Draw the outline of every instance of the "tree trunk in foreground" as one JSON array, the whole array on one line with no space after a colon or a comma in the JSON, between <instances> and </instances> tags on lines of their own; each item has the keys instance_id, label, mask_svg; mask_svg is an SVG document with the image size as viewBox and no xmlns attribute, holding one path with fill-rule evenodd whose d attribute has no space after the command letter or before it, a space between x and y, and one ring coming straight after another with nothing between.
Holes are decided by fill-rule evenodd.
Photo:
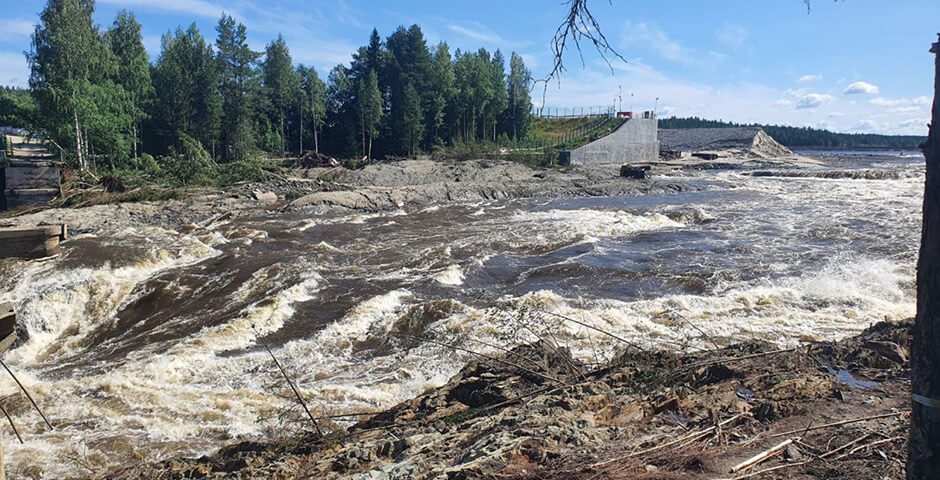
<instances>
[{"instance_id":1,"label":"tree trunk in foreground","mask_svg":"<svg viewBox=\"0 0 940 480\"><path fill-rule=\"evenodd\" d=\"M917 281L917 314L914 326L911 357L913 401L907 475L910 480L940 479L940 40L931 50L936 56L935 94L929 136L924 148L926 163L926 173L922 235Z\"/></svg>"}]
</instances>

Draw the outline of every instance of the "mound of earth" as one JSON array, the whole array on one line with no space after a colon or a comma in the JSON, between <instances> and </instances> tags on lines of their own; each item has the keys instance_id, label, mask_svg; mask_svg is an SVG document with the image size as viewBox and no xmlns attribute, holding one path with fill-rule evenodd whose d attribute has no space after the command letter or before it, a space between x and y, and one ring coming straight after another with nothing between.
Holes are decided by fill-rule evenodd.
<instances>
[{"instance_id":1,"label":"mound of earth","mask_svg":"<svg viewBox=\"0 0 940 480\"><path fill-rule=\"evenodd\" d=\"M823 478L836 479L903 478L910 395L908 356L912 323L878 324L856 337L837 342L812 343L783 350L757 340L698 354L642 351L624 344L625 351L609 364L586 364L573 359L564 348L545 342L518 347L500 356L479 355L447 384L344 429L338 427L324 439L315 435L267 443L242 443L201 459L180 459L136 467L104 476L111 479L186 478L296 479L588 479L698 479L721 478ZM740 467L760 453L767 454L765 459Z\"/></svg>"},{"instance_id":2,"label":"mound of earth","mask_svg":"<svg viewBox=\"0 0 940 480\"><path fill-rule=\"evenodd\" d=\"M699 152L706 151L739 150L746 154L763 158L775 158L793 155L792 151L779 143L759 127L741 127L735 128L666 129L659 130L659 137L662 151L671 152Z\"/></svg>"}]
</instances>

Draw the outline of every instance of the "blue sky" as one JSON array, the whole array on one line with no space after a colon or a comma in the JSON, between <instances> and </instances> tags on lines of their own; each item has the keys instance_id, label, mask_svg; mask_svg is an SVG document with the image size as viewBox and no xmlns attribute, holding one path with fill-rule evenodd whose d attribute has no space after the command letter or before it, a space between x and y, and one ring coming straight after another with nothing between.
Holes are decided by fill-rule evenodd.
<instances>
[{"instance_id":1,"label":"blue sky","mask_svg":"<svg viewBox=\"0 0 940 480\"><path fill-rule=\"evenodd\" d=\"M815 0L809 16L801 0L658 0L593 0L593 9L611 43L629 60L627 64L616 62L612 72L596 54L587 52L583 64L574 52L566 57L568 70L559 83L552 83L546 91L545 105L556 107L576 107L611 104L622 86L624 108L652 109L655 103L660 115L692 115L727 120L812 126L847 132L926 134L933 75L932 57L927 52L940 28L940 0L847 0L843 1ZM431 44L445 39L455 49L497 48L521 53L537 77L550 70L549 39L565 13L562 0L481 1L465 2L401 0L98 0L95 21L106 27L122 7L133 11L143 25L146 46L154 59L159 53L160 35L173 28L195 22L207 37L215 39L214 24L223 9L247 25L252 46L259 50L278 33L284 34L296 62L315 65L322 74L349 57L375 26L384 37L399 25L420 24ZM45 2L40 0L6 0L0 26L0 84L26 85L28 72L22 52L29 49L29 34ZM535 104L542 104L542 88L533 95Z\"/></svg>"}]
</instances>

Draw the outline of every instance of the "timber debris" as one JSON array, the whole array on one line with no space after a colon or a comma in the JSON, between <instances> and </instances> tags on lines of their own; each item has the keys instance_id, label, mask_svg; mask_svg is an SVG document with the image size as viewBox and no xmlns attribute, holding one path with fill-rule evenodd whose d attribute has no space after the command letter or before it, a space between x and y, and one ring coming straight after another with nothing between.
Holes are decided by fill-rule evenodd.
<instances>
[{"instance_id":1,"label":"timber debris","mask_svg":"<svg viewBox=\"0 0 940 480\"><path fill-rule=\"evenodd\" d=\"M876 325L859 336L839 342L812 343L784 350L756 340L701 353L646 351L624 344L622 353L610 361L590 363L576 359L549 334L539 332L537 342L484 354L479 343L462 344L441 340L431 344L448 352L471 351L469 364L445 385L379 413L372 411L357 415L347 412L319 416L321 429L333 431L324 438L315 434L273 442L238 444L204 459L176 460L114 472L104 478L211 478L438 479L673 479L820 478L852 479L902 477L909 405L909 368L883 344L889 341L904 355L910 342L910 323ZM868 390L839 383L827 368L833 365L878 385Z\"/></svg>"}]
</instances>

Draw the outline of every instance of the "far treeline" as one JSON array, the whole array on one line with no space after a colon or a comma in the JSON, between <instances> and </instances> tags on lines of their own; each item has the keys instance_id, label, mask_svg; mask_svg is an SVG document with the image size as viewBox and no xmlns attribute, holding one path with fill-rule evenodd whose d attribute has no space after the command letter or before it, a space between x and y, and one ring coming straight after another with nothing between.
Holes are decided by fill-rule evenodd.
<instances>
[{"instance_id":1,"label":"far treeline","mask_svg":"<svg viewBox=\"0 0 940 480\"><path fill-rule=\"evenodd\" d=\"M531 76L521 57L513 52L508 62L500 51L451 52L446 42L429 48L419 26L400 27L384 40L374 29L367 44L354 53L350 65L336 65L324 79L313 67L294 64L287 44L279 34L261 53L248 46L246 27L224 13L217 23L215 44L205 38L194 24L163 35L160 56L152 63L142 43L141 27L131 12L120 11L110 28L103 31L93 22L94 0L49 0L35 29L28 58L32 70L28 90L0 89L0 124L27 128L58 143L74 167L119 170L187 166L180 163L228 163L250 161L261 156L282 156L310 149L343 158L403 156L448 147L498 141L507 143L525 138L531 123Z\"/></svg>"},{"instance_id":2,"label":"far treeline","mask_svg":"<svg viewBox=\"0 0 940 480\"><path fill-rule=\"evenodd\" d=\"M885 135L856 133L850 134L834 132L806 127L798 127L752 124L740 124L729 122L702 119L697 117L683 118L671 117L659 119L659 128L664 129L760 127L769 135L782 144L791 148L818 148L822 147L846 149L856 148L863 149L918 149L926 142L926 137L918 136Z\"/></svg>"}]
</instances>

